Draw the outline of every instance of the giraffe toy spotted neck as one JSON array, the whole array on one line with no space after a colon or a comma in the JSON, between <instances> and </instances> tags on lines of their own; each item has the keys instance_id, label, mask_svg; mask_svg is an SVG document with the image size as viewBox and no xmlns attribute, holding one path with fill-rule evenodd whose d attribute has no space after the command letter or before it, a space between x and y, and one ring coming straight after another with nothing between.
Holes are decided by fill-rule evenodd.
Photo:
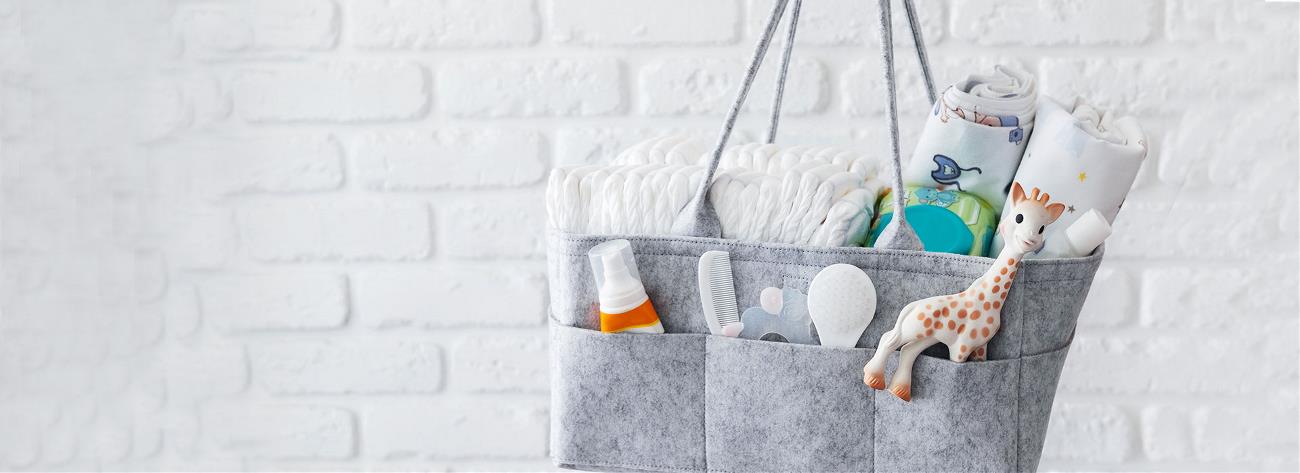
<instances>
[{"instance_id":1,"label":"giraffe toy spotted neck","mask_svg":"<svg viewBox=\"0 0 1300 473\"><path fill-rule=\"evenodd\" d=\"M984 275L974 281L963 294L971 293L984 295L978 300L1000 301L1004 302L1011 285L1016 275L1021 261L1025 253L1008 245L995 258L994 263Z\"/></svg>"}]
</instances>

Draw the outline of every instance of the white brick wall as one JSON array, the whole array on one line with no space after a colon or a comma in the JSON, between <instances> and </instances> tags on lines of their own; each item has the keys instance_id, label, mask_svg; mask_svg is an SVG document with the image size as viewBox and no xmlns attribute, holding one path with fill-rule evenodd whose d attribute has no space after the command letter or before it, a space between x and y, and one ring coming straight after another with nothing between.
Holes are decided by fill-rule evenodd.
<instances>
[{"instance_id":1,"label":"white brick wall","mask_svg":"<svg viewBox=\"0 0 1300 473\"><path fill-rule=\"evenodd\" d=\"M0 469L63 470L105 469L548 470L544 250L540 239L544 177L551 166L598 162L637 139L671 130L715 131L770 0L135 0L0 0L0 269ZM1297 6L1286 2L1189 0L1005 1L920 0L923 23L941 84L997 62L1015 62L1039 74L1044 91L1065 100L1081 94L1103 105L1142 116L1153 151L1124 212L1084 313L1061 386L1042 466L1048 470L1296 470L1300 407L1297 149ZM807 1L781 139L792 143L831 142L885 151L874 3L868 0ZM904 29L898 38L905 140L914 139L925 107ZM754 137L770 101L766 74L751 97L741 136Z\"/></svg>"}]
</instances>

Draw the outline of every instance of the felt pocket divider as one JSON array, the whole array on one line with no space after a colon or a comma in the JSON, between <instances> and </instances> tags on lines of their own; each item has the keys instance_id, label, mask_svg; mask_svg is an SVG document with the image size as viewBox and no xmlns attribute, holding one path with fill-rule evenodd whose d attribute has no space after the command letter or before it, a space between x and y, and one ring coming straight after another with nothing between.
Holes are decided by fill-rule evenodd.
<instances>
[{"instance_id":1,"label":"felt pocket divider","mask_svg":"<svg viewBox=\"0 0 1300 473\"><path fill-rule=\"evenodd\" d=\"M875 350L837 348L712 336L707 339L706 382L707 415L705 420L709 470L717 471L867 471L872 465L872 402L877 393L862 382L862 369Z\"/></svg>"},{"instance_id":2,"label":"felt pocket divider","mask_svg":"<svg viewBox=\"0 0 1300 473\"><path fill-rule=\"evenodd\" d=\"M551 323L551 453L559 466L606 469L610 467L660 471L699 471L705 468L704 418L706 405L704 391L705 334L612 334Z\"/></svg>"}]
</instances>

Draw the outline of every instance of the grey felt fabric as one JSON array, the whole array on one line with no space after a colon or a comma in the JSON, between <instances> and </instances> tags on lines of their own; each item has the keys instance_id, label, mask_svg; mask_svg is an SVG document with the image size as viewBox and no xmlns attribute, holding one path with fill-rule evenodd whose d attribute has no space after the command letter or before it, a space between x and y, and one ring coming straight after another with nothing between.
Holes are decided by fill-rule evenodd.
<instances>
[{"instance_id":1,"label":"grey felt fabric","mask_svg":"<svg viewBox=\"0 0 1300 473\"><path fill-rule=\"evenodd\" d=\"M667 334L648 336L629 334L611 334L552 324L551 376L555 381L551 392L553 424L551 442L553 459L560 465L656 471L700 471L705 469L704 454L705 442L703 421L706 407L704 369L706 334Z\"/></svg>"},{"instance_id":2,"label":"grey felt fabric","mask_svg":"<svg viewBox=\"0 0 1300 473\"><path fill-rule=\"evenodd\" d=\"M820 248L690 237L552 235L548 237L552 330L552 448L556 463L569 468L650 471L1025 471L1036 469L1057 382L1081 306L1102 256L1101 251L1086 258L1026 260L1011 289L999 334L989 343L989 362L949 362L942 344L931 348L915 364L912 403L862 385L862 369L884 331L890 330L902 305L929 296L959 292L993 264L990 258L861 248ZM822 268L833 263L854 263L874 279L879 301L875 317L854 350L711 336L701 313L696 274L699 254L714 249L730 252L740 308L757 306L760 291L767 286L806 289L809 281ZM637 259L640 275L669 335L626 335L597 333L596 293L585 251L612 238L628 238Z\"/></svg>"},{"instance_id":3,"label":"grey felt fabric","mask_svg":"<svg viewBox=\"0 0 1300 473\"><path fill-rule=\"evenodd\" d=\"M708 199L708 190L734 127L740 111L744 104L789 0L776 0L768 19L763 34L757 43L745 77L725 120L717 142L712 153L712 157L694 197L679 214L672 227L672 233L676 235L704 237L721 237L721 225L712 204ZM783 88L784 77L780 77L778 90ZM775 129L775 122L769 127Z\"/></svg>"},{"instance_id":4,"label":"grey felt fabric","mask_svg":"<svg viewBox=\"0 0 1300 473\"><path fill-rule=\"evenodd\" d=\"M781 62L777 74L777 82L772 102L768 129L766 135L765 143L774 143L779 124L780 114L788 73L789 66L795 40L802 4L802 0L793 0L790 19L787 25L787 35L783 46Z\"/></svg>"}]
</instances>

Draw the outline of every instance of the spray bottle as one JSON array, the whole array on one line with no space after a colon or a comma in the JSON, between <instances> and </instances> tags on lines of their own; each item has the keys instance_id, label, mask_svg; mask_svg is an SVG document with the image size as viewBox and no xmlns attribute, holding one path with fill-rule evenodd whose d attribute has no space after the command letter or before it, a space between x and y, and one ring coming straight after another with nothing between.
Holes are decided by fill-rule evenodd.
<instances>
[{"instance_id":1,"label":"spray bottle","mask_svg":"<svg viewBox=\"0 0 1300 473\"><path fill-rule=\"evenodd\" d=\"M603 243L594 247L588 252L599 293L599 311L601 331L609 333L664 333L664 329L639 277L634 256L628 241L620 239Z\"/></svg>"}]
</instances>

